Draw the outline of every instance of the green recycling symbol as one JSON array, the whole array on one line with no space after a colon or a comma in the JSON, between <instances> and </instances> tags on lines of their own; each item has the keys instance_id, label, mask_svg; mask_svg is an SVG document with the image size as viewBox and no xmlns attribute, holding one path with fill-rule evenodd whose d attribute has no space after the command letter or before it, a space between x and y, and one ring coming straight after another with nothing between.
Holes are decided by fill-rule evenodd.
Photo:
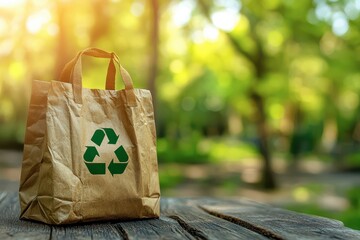
<instances>
[{"instance_id":1,"label":"green recycling symbol","mask_svg":"<svg viewBox=\"0 0 360 240\"><path fill-rule=\"evenodd\" d=\"M106 163L98 163L93 161L97 156L100 157L99 153L96 146L86 146L86 150L83 156L86 165L90 173L94 175L104 175L106 172ZM116 158L115 162L113 158L108 166L108 169L112 175L117 174L122 174L125 170L128 164L128 156L123 146L121 145L114 151ZM109 140L107 144L115 145L119 137L112 128L102 128L96 130L92 136L91 141L99 147L101 146L106 135Z\"/></svg>"}]
</instances>

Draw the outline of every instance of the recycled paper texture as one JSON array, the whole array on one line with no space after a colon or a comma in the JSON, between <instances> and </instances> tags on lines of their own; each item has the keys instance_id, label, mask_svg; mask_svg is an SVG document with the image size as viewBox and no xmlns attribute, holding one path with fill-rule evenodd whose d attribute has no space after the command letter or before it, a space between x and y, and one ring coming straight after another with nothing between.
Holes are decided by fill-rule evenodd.
<instances>
[{"instance_id":1,"label":"recycled paper texture","mask_svg":"<svg viewBox=\"0 0 360 240\"><path fill-rule=\"evenodd\" d=\"M115 65L119 62L115 53L108 53L98 49L91 48L80 52L65 68L59 81L33 81L24 146L24 152L19 193L21 209L21 219L30 219L52 224L63 224L101 220L147 218L160 217L160 195L156 149L156 135L151 94L148 90L134 89L129 75L120 64L120 73L125 84L125 90L115 90ZM85 55L110 59L105 90L82 88L81 55Z\"/></svg>"}]
</instances>

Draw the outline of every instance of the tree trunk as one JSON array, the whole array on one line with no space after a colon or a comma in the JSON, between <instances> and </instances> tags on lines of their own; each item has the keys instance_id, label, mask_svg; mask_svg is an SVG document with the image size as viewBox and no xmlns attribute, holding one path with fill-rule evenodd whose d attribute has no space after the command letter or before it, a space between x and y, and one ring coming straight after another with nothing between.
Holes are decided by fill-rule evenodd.
<instances>
[{"instance_id":1,"label":"tree trunk","mask_svg":"<svg viewBox=\"0 0 360 240\"><path fill-rule=\"evenodd\" d=\"M68 43L67 28L66 29L67 23L67 18L66 13L69 12L69 8L66 2L59 0L56 3L57 5L58 29L58 42L56 52L56 57L55 70L56 78L57 80L60 76L62 70L65 65L70 59L68 59L69 55L69 47L67 43Z\"/></svg>"},{"instance_id":2,"label":"tree trunk","mask_svg":"<svg viewBox=\"0 0 360 240\"><path fill-rule=\"evenodd\" d=\"M156 112L157 114L156 108L157 98L156 83L156 79L158 68L158 56L159 34L159 5L158 0L152 0L150 1L151 7L151 12L152 16L151 16L150 41L150 50L149 65L148 88L152 94L155 113L155 119L156 117Z\"/></svg>"},{"instance_id":3,"label":"tree trunk","mask_svg":"<svg viewBox=\"0 0 360 240\"><path fill-rule=\"evenodd\" d=\"M108 12L107 11L109 6L109 0L94 0L96 1L92 1L92 7L94 15L96 15L96 19L91 29L90 34L90 46L96 46L96 42L104 36L109 32L111 24L111 19Z\"/></svg>"},{"instance_id":4,"label":"tree trunk","mask_svg":"<svg viewBox=\"0 0 360 240\"><path fill-rule=\"evenodd\" d=\"M269 143L269 136L267 123L268 121L265 110L264 105L264 98L260 95L254 91L251 92L251 97L256 107L255 118L257 133L259 139L259 143L258 148L263 160L262 176L261 181L261 185L266 189L270 190L276 188L276 184L272 168L272 158ZM256 83L263 81L265 75L266 69L265 65L266 59L261 43L253 28L252 29L252 35L257 47L257 54L253 61L256 71ZM253 24L256 25L256 22Z\"/></svg>"},{"instance_id":5,"label":"tree trunk","mask_svg":"<svg viewBox=\"0 0 360 240\"><path fill-rule=\"evenodd\" d=\"M258 149L261 155L263 160L262 175L261 182L261 186L267 189L276 189L276 184L272 169L272 164L271 166L272 158L271 153L269 145L269 136L267 126L267 119L265 114L264 103L263 98L259 95L255 93L251 93L251 97L256 107L255 118L256 125L257 135L259 139Z\"/></svg>"},{"instance_id":6,"label":"tree trunk","mask_svg":"<svg viewBox=\"0 0 360 240\"><path fill-rule=\"evenodd\" d=\"M256 123L257 135L259 141L258 150L262 157L263 162L262 175L261 185L266 189L272 189L276 188L276 184L271 165L272 159L270 150L269 145L269 136L267 128L267 119L264 107L264 98L260 95L259 95L254 88L250 93L250 97L254 103L256 109L254 118ZM264 77L266 71L265 66L265 55L260 41L255 29L256 21L255 23L253 19L250 23L251 31L251 36L257 47L257 51L255 54L251 54L247 51L243 47L238 41L236 37L229 32L224 32L228 39L238 54L243 56L250 62L254 65L255 69L255 80L257 84L262 81ZM197 0L204 13L207 18L211 21L210 12L209 6L206 1L202 0Z\"/></svg>"}]
</instances>

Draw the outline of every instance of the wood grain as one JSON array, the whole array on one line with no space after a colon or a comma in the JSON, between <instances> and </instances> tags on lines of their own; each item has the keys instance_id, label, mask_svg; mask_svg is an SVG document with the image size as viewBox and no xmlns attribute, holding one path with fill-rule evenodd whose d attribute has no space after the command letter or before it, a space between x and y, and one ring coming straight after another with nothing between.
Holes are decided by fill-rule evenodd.
<instances>
[{"instance_id":1,"label":"wood grain","mask_svg":"<svg viewBox=\"0 0 360 240\"><path fill-rule=\"evenodd\" d=\"M157 219L116 222L109 222L78 224L62 226L52 226L36 222L19 220L20 210L18 197L17 193L8 193L2 192L0 195L0 239L82 239L160 239L196 239L183 228L182 228L178 222L170 218L164 217Z\"/></svg>"},{"instance_id":2,"label":"wood grain","mask_svg":"<svg viewBox=\"0 0 360 240\"><path fill-rule=\"evenodd\" d=\"M176 220L186 229L193 235L201 239L224 239L224 233L226 233L226 239L268 239L263 236L257 233L247 229L241 226L214 216L209 215L198 207L197 206L197 202L190 199L167 198L161 201L161 213L167 216Z\"/></svg>"},{"instance_id":3,"label":"wood grain","mask_svg":"<svg viewBox=\"0 0 360 240\"><path fill-rule=\"evenodd\" d=\"M31 222L20 221L19 218L20 213L18 197L16 193L10 194L1 191L0 196L0 239L4 240L7 239L25 239L23 238L32 239L48 239L51 231L51 227L47 225Z\"/></svg>"},{"instance_id":4,"label":"wood grain","mask_svg":"<svg viewBox=\"0 0 360 240\"><path fill-rule=\"evenodd\" d=\"M225 200L203 199L200 204L202 208L210 214L227 220L241 225L245 225L249 228L266 235L271 234L286 239L360 239L360 232L346 227L339 221L316 216L298 213L282 209L271 207L267 205L244 200L233 200L235 201Z\"/></svg>"},{"instance_id":5,"label":"wood grain","mask_svg":"<svg viewBox=\"0 0 360 240\"><path fill-rule=\"evenodd\" d=\"M114 225L118 227L120 226L126 235L127 239L196 239L184 229L180 226L178 222L168 217L163 216L158 219L141 220L135 221L121 222Z\"/></svg>"},{"instance_id":6,"label":"wood grain","mask_svg":"<svg viewBox=\"0 0 360 240\"><path fill-rule=\"evenodd\" d=\"M89 223L60 226L52 226L36 222L19 220L20 213L18 195L17 193L0 192L0 239L110 239L347 239L360 239L360 232L344 227L342 223L338 221L320 217L301 214L245 200L237 200L205 198L165 198L161 200L161 212L162 216L158 219L154 219L130 221L118 221Z\"/></svg>"},{"instance_id":7,"label":"wood grain","mask_svg":"<svg viewBox=\"0 0 360 240\"><path fill-rule=\"evenodd\" d=\"M60 240L67 239L75 239L73 240L82 239L124 239L119 231L110 224L108 223L96 223L94 224L80 224L64 226L51 226L50 239L56 239Z\"/></svg>"}]
</instances>

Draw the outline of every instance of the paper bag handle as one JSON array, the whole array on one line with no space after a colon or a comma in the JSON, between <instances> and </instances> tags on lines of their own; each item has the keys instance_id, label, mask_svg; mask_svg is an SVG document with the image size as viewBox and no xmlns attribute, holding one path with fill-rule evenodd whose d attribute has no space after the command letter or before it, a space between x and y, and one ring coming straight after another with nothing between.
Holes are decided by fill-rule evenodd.
<instances>
[{"instance_id":1,"label":"paper bag handle","mask_svg":"<svg viewBox=\"0 0 360 240\"><path fill-rule=\"evenodd\" d=\"M76 57L66 64L60 76L60 81L72 83L73 87L74 95L74 99L76 103L82 103L82 71L81 56L84 55L96 57L101 58L109 58L110 60L108 68L106 80L106 84L105 88L108 90L115 90L115 77L116 71L115 62L119 67L121 76L125 86L125 90L127 102L127 106L136 106L136 99L133 85L132 80L129 74L124 67L120 64L118 56L112 52L111 53L95 48L89 48L79 52Z\"/></svg>"}]
</instances>

